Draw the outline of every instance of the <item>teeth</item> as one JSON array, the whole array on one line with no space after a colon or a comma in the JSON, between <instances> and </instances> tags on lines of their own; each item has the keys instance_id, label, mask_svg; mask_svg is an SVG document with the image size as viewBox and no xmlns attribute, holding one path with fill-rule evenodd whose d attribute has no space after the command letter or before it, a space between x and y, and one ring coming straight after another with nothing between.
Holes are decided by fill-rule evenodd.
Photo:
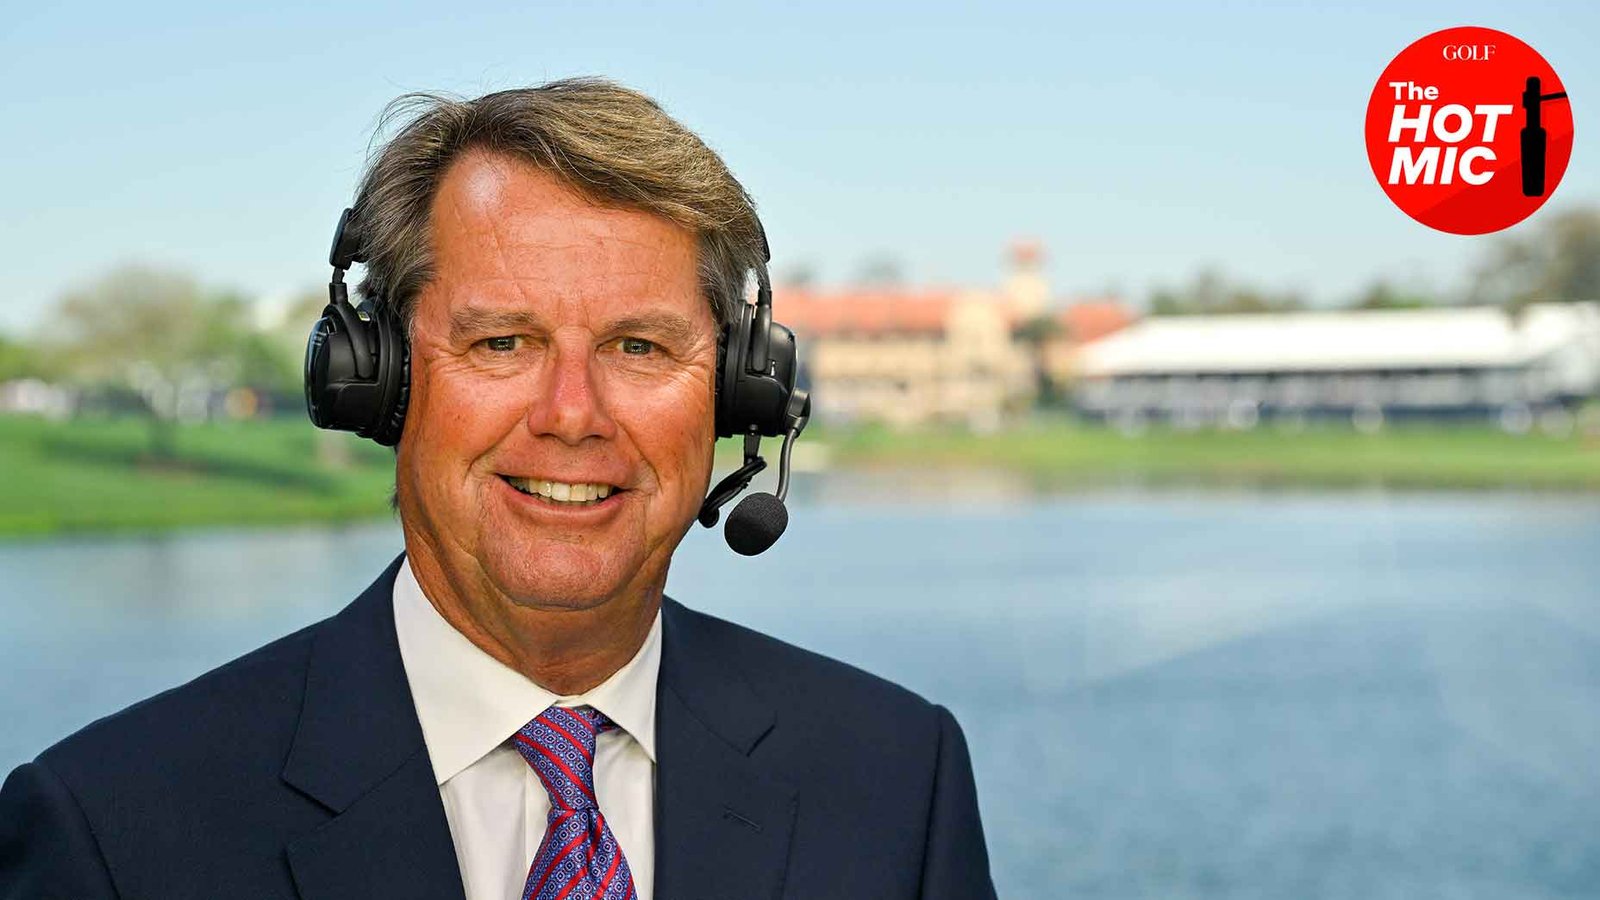
<instances>
[{"instance_id":1,"label":"teeth","mask_svg":"<svg viewBox=\"0 0 1600 900\"><path fill-rule=\"evenodd\" d=\"M617 489L610 485L593 483L580 483L576 484L518 478L507 478L510 484L523 493L536 494L557 502L579 505L590 505L607 497Z\"/></svg>"}]
</instances>

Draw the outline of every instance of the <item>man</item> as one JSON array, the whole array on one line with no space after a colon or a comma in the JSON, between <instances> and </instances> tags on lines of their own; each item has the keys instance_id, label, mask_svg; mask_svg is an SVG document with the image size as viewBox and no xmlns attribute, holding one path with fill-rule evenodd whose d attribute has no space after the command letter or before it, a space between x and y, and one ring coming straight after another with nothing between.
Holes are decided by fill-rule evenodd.
<instances>
[{"instance_id":1,"label":"man","mask_svg":"<svg viewBox=\"0 0 1600 900\"><path fill-rule=\"evenodd\" d=\"M395 898L964 898L993 896L966 744L949 712L883 680L689 609L662 594L672 553L694 520L711 479L720 327L738 315L747 273L762 262L762 236L748 197L711 150L644 96L602 81L573 80L461 102L430 99L373 160L353 208L368 269L363 291L397 316L409 341L409 400L396 448L396 499L406 551L346 610L182 686L87 727L13 772L0 793L0 898L374 897Z\"/></svg>"}]
</instances>

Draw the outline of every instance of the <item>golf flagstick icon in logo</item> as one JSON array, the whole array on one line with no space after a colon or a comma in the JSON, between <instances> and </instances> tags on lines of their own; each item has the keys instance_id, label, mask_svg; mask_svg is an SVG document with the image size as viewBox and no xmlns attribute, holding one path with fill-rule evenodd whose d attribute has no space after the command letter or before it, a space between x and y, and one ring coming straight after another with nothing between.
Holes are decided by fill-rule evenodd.
<instances>
[{"instance_id":1,"label":"golf flagstick icon in logo","mask_svg":"<svg viewBox=\"0 0 1600 900\"><path fill-rule=\"evenodd\" d=\"M1450 233L1470 235L1499 231L1533 214L1555 192L1567 168L1573 145L1573 114L1567 92L1550 64L1529 45L1504 32L1478 27L1458 27L1429 34L1402 50L1381 74L1369 99L1365 125L1366 146L1373 174L1389 199L1403 212L1424 225Z\"/></svg>"},{"instance_id":2,"label":"golf flagstick icon in logo","mask_svg":"<svg viewBox=\"0 0 1600 900\"><path fill-rule=\"evenodd\" d=\"M1526 87L1522 95L1522 104L1525 116L1525 123L1520 136L1521 154L1522 190L1526 197L1542 197L1545 193L1545 184L1547 141L1548 136L1541 124L1541 103L1567 98L1566 92L1562 91L1549 94L1541 94L1541 79L1535 75L1526 78Z\"/></svg>"}]
</instances>

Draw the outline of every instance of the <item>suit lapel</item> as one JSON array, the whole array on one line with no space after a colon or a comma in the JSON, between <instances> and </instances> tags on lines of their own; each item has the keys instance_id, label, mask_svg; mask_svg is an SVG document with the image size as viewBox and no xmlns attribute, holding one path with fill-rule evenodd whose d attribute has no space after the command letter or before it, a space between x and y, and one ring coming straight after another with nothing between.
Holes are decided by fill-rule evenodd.
<instances>
[{"instance_id":1,"label":"suit lapel","mask_svg":"<svg viewBox=\"0 0 1600 900\"><path fill-rule=\"evenodd\" d=\"M283 780L336 814L326 825L289 843L288 858L299 892L307 900L376 896L388 898L463 898L463 889L449 829L410 694L394 628L392 601L393 582L402 558L398 558L357 600L327 623L312 647L300 723L284 770Z\"/></svg>"},{"instance_id":2,"label":"suit lapel","mask_svg":"<svg viewBox=\"0 0 1600 900\"><path fill-rule=\"evenodd\" d=\"M655 900L748 900L781 896L797 804L796 790L765 772L749 755L774 724L772 708L754 693L710 630L718 624L664 597L661 667L657 691L657 756Z\"/></svg>"}]
</instances>

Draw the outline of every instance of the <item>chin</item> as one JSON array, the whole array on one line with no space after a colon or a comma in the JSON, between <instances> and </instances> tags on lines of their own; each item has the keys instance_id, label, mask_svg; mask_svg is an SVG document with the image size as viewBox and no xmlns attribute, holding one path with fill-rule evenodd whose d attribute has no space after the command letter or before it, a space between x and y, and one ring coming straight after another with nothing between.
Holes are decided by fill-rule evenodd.
<instances>
[{"instance_id":1,"label":"chin","mask_svg":"<svg viewBox=\"0 0 1600 900\"><path fill-rule=\"evenodd\" d=\"M486 549L483 560L486 572L501 591L516 604L527 608L580 610L594 608L612 598L626 583L625 573L634 570L607 554L594 548L556 541L541 541L518 546L501 545Z\"/></svg>"}]
</instances>

